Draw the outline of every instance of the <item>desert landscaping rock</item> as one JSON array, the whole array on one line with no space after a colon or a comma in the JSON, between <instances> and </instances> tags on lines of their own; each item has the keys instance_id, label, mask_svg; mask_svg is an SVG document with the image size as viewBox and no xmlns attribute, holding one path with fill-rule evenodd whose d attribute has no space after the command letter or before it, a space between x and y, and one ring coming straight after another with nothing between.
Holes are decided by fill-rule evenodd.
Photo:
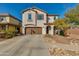
<instances>
[{"instance_id":1,"label":"desert landscaping rock","mask_svg":"<svg viewBox=\"0 0 79 59\"><path fill-rule=\"evenodd\" d=\"M59 48L51 48L50 50L49 48L50 55L59 56L78 56L79 55L79 51L75 51L67 50Z\"/></svg>"},{"instance_id":2,"label":"desert landscaping rock","mask_svg":"<svg viewBox=\"0 0 79 59\"><path fill-rule=\"evenodd\" d=\"M49 51L50 55L57 56L79 56L79 39L76 39L79 37L75 38L69 37L65 37L57 35L53 36L52 35L52 39L51 37L44 37L45 39L44 38L45 42L48 42L46 43L50 46ZM78 35L77 34L77 36L78 36Z\"/></svg>"}]
</instances>

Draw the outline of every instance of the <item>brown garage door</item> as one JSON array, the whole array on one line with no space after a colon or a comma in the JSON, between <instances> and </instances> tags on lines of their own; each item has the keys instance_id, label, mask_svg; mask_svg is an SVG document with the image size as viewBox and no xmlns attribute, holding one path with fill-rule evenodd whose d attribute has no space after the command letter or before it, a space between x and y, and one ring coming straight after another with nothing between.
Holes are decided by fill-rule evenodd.
<instances>
[{"instance_id":1,"label":"brown garage door","mask_svg":"<svg viewBox=\"0 0 79 59\"><path fill-rule=\"evenodd\" d=\"M42 32L42 28L40 27L27 27L26 30L26 34L41 34Z\"/></svg>"}]
</instances>

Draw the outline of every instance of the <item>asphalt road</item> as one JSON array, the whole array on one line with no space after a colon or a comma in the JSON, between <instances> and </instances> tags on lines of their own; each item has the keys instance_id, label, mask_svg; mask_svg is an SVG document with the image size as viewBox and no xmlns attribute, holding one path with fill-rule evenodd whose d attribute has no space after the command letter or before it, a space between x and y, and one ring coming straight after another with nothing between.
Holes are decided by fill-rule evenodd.
<instances>
[{"instance_id":1,"label":"asphalt road","mask_svg":"<svg viewBox=\"0 0 79 59\"><path fill-rule=\"evenodd\" d=\"M49 56L48 47L45 42L42 41L43 38L42 35L24 35L26 36L22 36L14 37L14 38L3 41L0 42L0 56Z\"/></svg>"}]
</instances>

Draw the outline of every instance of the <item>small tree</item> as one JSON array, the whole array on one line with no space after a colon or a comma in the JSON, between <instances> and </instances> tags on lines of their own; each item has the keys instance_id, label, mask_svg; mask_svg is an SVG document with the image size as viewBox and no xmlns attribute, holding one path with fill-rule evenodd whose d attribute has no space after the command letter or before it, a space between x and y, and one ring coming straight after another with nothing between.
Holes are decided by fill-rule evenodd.
<instances>
[{"instance_id":1,"label":"small tree","mask_svg":"<svg viewBox=\"0 0 79 59\"><path fill-rule=\"evenodd\" d=\"M79 23L79 5L77 5L77 6L73 8L68 10L65 14L65 17L68 23L72 26L76 26L77 25L78 27Z\"/></svg>"},{"instance_id":2,"label":"small tree","mask_svg":"<svg viewBox=\"0 0 79 59\"><path fill-rule=\"evenodd\" d=\"M69 25L66 21L65 19L57 19L59 20L55 20L53 24L54 24L54 26L58 29L56 30L61 30L65 33L63 34L66 35L66 31L69 27Z\"/></svg>"}]
</instances>

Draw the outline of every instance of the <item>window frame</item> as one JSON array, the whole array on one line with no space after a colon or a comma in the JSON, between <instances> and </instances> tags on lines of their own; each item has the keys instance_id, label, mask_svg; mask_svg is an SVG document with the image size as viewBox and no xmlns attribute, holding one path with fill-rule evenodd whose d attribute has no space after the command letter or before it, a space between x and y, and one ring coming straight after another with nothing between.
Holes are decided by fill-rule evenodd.
<instances>
[{"instance_id":1,"label":"window frame","mask_svg":"<svg viewBox=\"0 0 79 59\"><path fill-rule=\"evenodd\" d=\"M54 16L54 20L56 20L56 16Z\"/></svg>"},{"instance_id":2,"label":"window frame","mask_svg":"<svg viewBox=\"0 0 79 59\"><path fill-rule=\"evenodd\" d=\"M30 13L28 13L28 21L32 21L32 14Z\"/></svg>"},{"instance_id":3,"label":"window frame","mask_svg":"<svg viewBox=\"0 0 79 59\"><path fill-rule=\"evenodd\" d=\"M44 14L37 14L37 19L39 20L43 20L44 18ZM38 16L43 16L41 18Z\"/></svg>"},{"instance_id":4,"label":"window frame","mask_svg":"<svg viewBox=\"0 0 79 59\"><path fill-rule=\"evenodd\" d=\"M6 21L6 17L2 16L0 18L0 22L4 21L5 19Z\"/></svg>"}]
</instances>

